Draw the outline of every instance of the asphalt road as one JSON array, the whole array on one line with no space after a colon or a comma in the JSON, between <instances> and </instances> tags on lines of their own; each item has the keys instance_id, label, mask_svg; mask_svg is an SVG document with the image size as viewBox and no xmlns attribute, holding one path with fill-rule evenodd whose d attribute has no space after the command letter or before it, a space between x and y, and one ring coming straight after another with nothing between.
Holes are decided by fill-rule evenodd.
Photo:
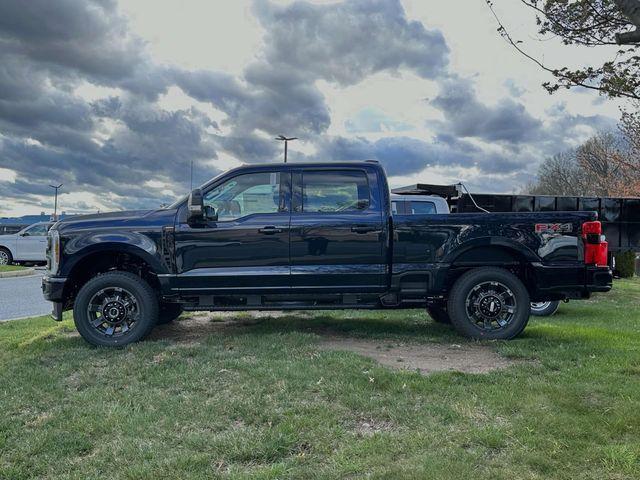
<instances>
[{"instance_id":1,"label":"asphalt road","mask_svg":"<svg viewBox=\"0 0 640 480\"><path fill-rule=\"evenodd\" d=\"M50 313L52 309L51 303L44 300L41 289L41 279L43 274L43 270L36 270L36 274L31 276L24 277L0 278L0 321L19 318L44 315Z\"/></svg>"}]
</instances>

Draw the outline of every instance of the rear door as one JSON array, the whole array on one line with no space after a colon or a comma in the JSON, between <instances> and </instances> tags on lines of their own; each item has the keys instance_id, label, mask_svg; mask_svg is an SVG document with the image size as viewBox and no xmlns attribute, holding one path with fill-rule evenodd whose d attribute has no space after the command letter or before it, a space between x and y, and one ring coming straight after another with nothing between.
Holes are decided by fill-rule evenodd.
<instances>
[{"instance_id":1,"label":"rear door","mask_svg":"<svg viewBox=\"0 0 640 480\"><path fill-rule=\"evenodd\" d=\"M332 293L379 291L384 289L386 281L386 267L383 240L383 217L378 195L372 195L372 191L378 187L375 173L359 168L319 168L294 171L290 238L291 272L291 281L294 289Z\"/></svg>"}]
</instances>

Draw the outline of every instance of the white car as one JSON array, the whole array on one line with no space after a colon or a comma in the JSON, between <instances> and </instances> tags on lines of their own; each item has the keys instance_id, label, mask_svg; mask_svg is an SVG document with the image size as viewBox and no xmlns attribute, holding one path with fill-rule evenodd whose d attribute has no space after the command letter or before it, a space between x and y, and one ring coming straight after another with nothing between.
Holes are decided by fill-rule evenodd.
<instances>
[{"instance_id":1,"label":"white car","mask_svg":"<svg viewBox=\"0 0 640 480\"><path fill-rule=\"evenodd\" d=\"M7 235L0 235L0 265L7 265L16 262L46 262L47 233L52 224L47 222L40 222L27 227L15 234Z\"/></svg>"},{"instance_id":2,"label":"white car","mask_svg":"<svg viewBox=\"0 0 640 480\"><path fill-rule=\"evenodd\" d=\"M446 214L450 213L449 205L445 199L439 196L433 195L413 195L391 194L392 214L399 215L406 214L410 215L417 214Z\"/></svg>"}]
</instances>

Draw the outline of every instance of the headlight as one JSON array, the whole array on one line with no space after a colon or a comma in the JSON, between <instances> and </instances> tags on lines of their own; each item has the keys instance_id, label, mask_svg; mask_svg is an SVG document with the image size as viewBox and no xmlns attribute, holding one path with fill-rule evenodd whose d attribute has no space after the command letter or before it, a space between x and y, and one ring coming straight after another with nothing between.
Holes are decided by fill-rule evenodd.
<instances>
[{"instance_id":1,"label":"headlight","mask_svg":"<svg viewBox=\"0 0 640 480\"><path fill-rule=\"evenodd\" d=\"M57 230L51 229L48 235L47 257L48 265L48 269L51 274L56 274L59 268L61 251L60 250L60 238L59 234Z\"/></svg>"}]
</instances>

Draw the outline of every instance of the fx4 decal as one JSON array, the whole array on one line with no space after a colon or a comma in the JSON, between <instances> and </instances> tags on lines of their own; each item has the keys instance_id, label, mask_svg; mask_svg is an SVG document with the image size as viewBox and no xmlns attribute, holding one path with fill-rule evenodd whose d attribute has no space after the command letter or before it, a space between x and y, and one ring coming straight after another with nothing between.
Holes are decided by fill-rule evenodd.
<instances>
[{"instance_id":1,"label":"fx4 decal","mask_svg":"<svg viewBox=\"0 0 640 480\"><path fill-rule=\"evenodd\" d=\"M568 233L573 231L573 227L572 223L551 223L547 224L535 224L535 233Z\"/></svg>"}]
</instances>

